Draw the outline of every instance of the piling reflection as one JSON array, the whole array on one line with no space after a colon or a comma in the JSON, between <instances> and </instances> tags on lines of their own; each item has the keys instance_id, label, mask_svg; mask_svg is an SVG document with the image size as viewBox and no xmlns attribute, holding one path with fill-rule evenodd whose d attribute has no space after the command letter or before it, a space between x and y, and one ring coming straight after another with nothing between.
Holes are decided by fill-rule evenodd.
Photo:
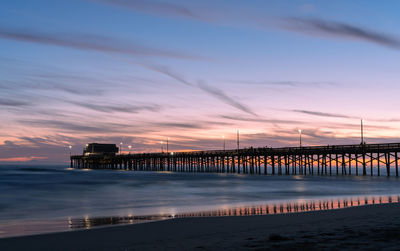
<instances>
[{"instance_id":1,"label":"piling reflection","mask_svg":"<svg viewBox=\"0 0 400 251\"><path fill-rule=\"evenodd\" d=\"M266 205L237 207L217 210L169 215L128 216L122 217L86 217L82 219L69 219L69 229L80 229L84 228L88 229L92 227L99 226L122 224L131 224L170 219L175 218L200 217L233 216L269 215L291 213L314 211L328 210L359 206L379 204L398 203L400 202L400 196L397 195L393 196L371 196L351 198L339 199L313 200L264 204Z\"/></svg>"},{"instance_id":2,"label":"piling reflection","mask_svg":"<svg viewBox=\"0 0 400 251\"><path fill-rule=\"evenodd\" d=\"M80 229L84 228L87 229L98 226L112 225L123 224L129 224L142 223L146 222L164 220L169 219L174 217L171 215L152 215L150 216L127 216L121 217L117 216L109 217L94 217L92 218L86 217L82 219L72 219L68 220L70 229Z\"/></svg>"}]
</instances>

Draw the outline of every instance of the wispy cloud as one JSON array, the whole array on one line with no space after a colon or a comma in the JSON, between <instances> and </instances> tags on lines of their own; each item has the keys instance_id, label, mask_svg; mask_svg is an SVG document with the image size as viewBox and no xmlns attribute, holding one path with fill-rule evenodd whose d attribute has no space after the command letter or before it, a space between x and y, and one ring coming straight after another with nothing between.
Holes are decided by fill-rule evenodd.
<instances>
[{"instance_id":1,"label":"wispy cloud","mask_svg":"<svg viewBox=\"0 0 400 251\"><path fill-rule=\"evenodd\" d=\"M257 116L258 115L248 107L240 102L229 96L224 92L216 87L208 85L201 81L197 84L187 81L182 75L177 73L173 71L169 68L165 66L155 65L142 65L146 68L158 72L171 78L183 84L188 86L197 88L212 96L216 98L222 102L251 115Z\"/></svg>"},{"instance_id":2,"label":"wispy cloud","mask_svg":"<svg viewBox=\"0 0 400 251\"><path fill-rule=\"evenodd\" d=\"M37 120L20 120L19 122L25 125L28 125L36 127L45 128L55 128L61 131L74 132L74 133L91 132L98 133L103 132L107 132L111 131L109 129L104 127L105 126L92 126L88 125L78 122L71 122L52 120L39 119Z\"/></svg>"},{"instance_id":3,"label":"wispy cloud","mask_svg":"<svg viewBox=\"0 0 400 251\"><path fill-rule=\"evenodd\" d=\"M184 121L172 122L153 122L148 126L158 126L165 129L166 128L174 128L193 129L209 129L217 126L228 126L232 124L230 123L218 121L198 120L194 121L192 120L189 122Z\"/></svg>"},{"instance_id":4,"label":"wispy cloud","mask_svg":"<svg viewBox=\"0 0 400 251\"><path fill-rule=\"evenodd\" d=\"M232 10L228 10L230 6L226 5L225 8L217 9L213 6L208 6L208 9L212 9L212 13L211 17L206 11L200 11L196 7L188 5L167 3L150 0L138 0L134 1L122 0L92 0L90 1L122 7L155 15L194 19L207 23L211 22L220 25L226 25L240 27L244 25L250 26L256 28L281 29L313 36L325 36L364 41L396 49L400 49L400 39L394 36L370 29L343 22L331 21L318 18L288 17L281 17L276 18L271 15L261 14L255 10L248 9L240 13L240 17Z\"/></svg>"},{"instance_id":5,"label":"wispy cloud","mask_svg":"<svg viewBox=\"0 0 400 251\"><path fill-rule=\"evenodd\" d=\"M281 24L281 28L288 30L316 36L328 36L341 38L348 39L352 39L359 40L397 49L400 49L400 40L393 36L379 32L349 24L341 22L331 21L313 18L313 19L308 18L292 17L287 18L282 18L283 22Z\"/></svg>"},{"instance_id":6,"label":"wispy cloud","mask_svg":"<svg viewBox=\"0 0 400 251\"><path fill-rule=\"evenodd\" d=\"M208 85L203 82L198 82L198 87L205 92L213 96L222 102L227 104L240 110L244 112L252 115L257 116L257 114L248 107L245 105L239 102L233 98L227 95L226 93L219 89L213 86Z\"/></svg>"},{"instance_id":7,"label":"wispy cloud","mask_svg":"<svg viewBox=\"0 0 400 251\"><path fill-rule=\"evenodd\" d=\"M28 162L34 160L43 160L48 158L46 157L34 156L30 156L26 157L24 156L22 157L14 157L4 158L0 158L0 162Z\"/></svg>"},{"instance_id":8,"label":"wispy cloud","mask_svg":"<svg viewBox=\"0 0 400 251\"><path fill-rule=\"evenodd\" d=\"M221 115L220 117L224 119L232 120L237 121L252 122L267 123L286 124L302 124L306 122L304 122L295 120L291 120L273 119L260 118L248 117L244 117L236 115Z\"/></svg>"},{"instance_id":9,"label":"wispy cloud","mask_svg":"<svg viewBox=\"0 0 400 251\"><path fill-rule=\"evenodd\" d=\"M118 6L124 8L128 8L133 10L137 10L145 12L152 14L152 13L170 16L178 16L188 18L197 18L197 15L190 9L184 6L172 3L164 2L149 0L132 0L134 1L126 0L89 0L89 1L107 4Z\"/></svg>"},{"instance_id":10,"label":"wispy cloud","mask_svg":"<svg viewBox=\"0 0 400 251\"><path fill-rule=\"evenodd\" d=\"M331 86L335 86L338 84L331 82L312 82L292 81L263 81L241 80L239 81L229 81L231 82L243 84L260 85L270 86L273 87L314 87Z\"/></svg>"},{"instance_id":11,"label":"wispy cloud","mask_svg":"<svg viewBox=\"0 0 400 251\"><path fill-rule=\"evenodd\" d=\"M53 80L31 79L24 79L20 80L3 80L0 84L0 90L4 90L20 92L23 90L39 90L44 91L42 90L50 91L48 90L55 91L64 92L69 94L87 96L101 96L104 92L99 86L96 88L91 88L87 87L87 83L89 82L85 82L86 85L80 85L79 87L70 85L64 83L60 83L60 79L58 83L55 82L58 80L51 81ZM74 83L78 82L76 79Z\"/></svg>"},{"instance_id":12,"label":"wispy cloud","mask_svg":"<svg viewBox=\"0 0 400 251\"><path fill-rule=\"evenodd\" d=\"M18 100L14 99L10 99L0 98L0 106L18 107L25 106L29 106L32 104L26 101Z\"/></svg>"},{"instance_id":13,"label":"wispy cloud","mask_svg":"<svg viewBox=\"0 0 400 251\"><path fill-rule=\"evenodd\" d=\"M194 85L188 81L181 75L176 72L172 71L169 67L161 65L150 65L142 64L140 65L146 68L157 72L167 76L179 82L188 86L192 86L193 87Z\"/></svg>"},{"instance_id":14,"label":"wispy cloud","mask_svg":"<svg viewBox=\"0 0 400 251\"><path fill-rule=\"evenodd\" d=\"M175 122L162 122L160 123L151 123L152 126L160 126L164 128L176 128L193 129L200 129L204 128L204 124L202 123L193 123Z\"/></svg>"},{"instance_id":15,"label":"wispy cloud","mask_svg":"<svg viewBox=\"0 0 400 251\"><path fill-rule=\"evenodd\" d=\"M23 30L0 28L0 38L34 43L51 45L77 49L82 50L98 51L99 52L138 56L148 56L163 57L183 59L201 59L201 57L190 55L184 53L167 50L152 48L135 44L131 42L124 42L105 36L89 34L84 34L46 33L24 29Z\"/></svg>"},{"instance_id":16,"label":"wispy cloud","mask_svg":"<svg viewBox=\"0 0 400 251\"><path fill-rule=\"evenodd\" d=\"M73 101L72 103L76 105L96 111L109 113L112 112L135 113L140 113L138 112L144 111L157 112L161 110L161 106L159 105L151 104L153 105L123 105L107 104L109 105L102 104L86 103Z\"/></svg>"},{"instance_id":17,"label":"wispy cloud","mask_svg":"<svg viewBox=\"0 0 400 251\"><path fill-rule=\"evenodd\" d=\"M316 116L325 117L342 118L346 118L353 119L357 118L357 117L345 115L343 114L329 113L317 111L301 110L299 110L295 109L290 111L294 112L299 113Z\"/></svg>"}]
</instances>

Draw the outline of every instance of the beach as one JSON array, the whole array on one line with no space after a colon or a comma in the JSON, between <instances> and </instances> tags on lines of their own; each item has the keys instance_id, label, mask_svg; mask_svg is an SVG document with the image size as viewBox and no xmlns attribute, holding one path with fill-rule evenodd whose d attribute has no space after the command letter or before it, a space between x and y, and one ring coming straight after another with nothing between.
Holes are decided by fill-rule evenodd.
<instances>
[{"instance_id":1,"label":"beach","mask_svg":"<svg viewBox=\"0 0 400 251\"><path fill-rule=\"evenodd\" d=\"M286 250L293 249L316 250L326 249L330 250L355 249L372 250L383 249L388 250L397 249L400 244L399 236L400 232L400 203L372 205L331 210L259 216L237 216L181 218L140 224L108 227L84 230L0 239L0 250L220 250L224 249L231 250Z\"/></svg>"}]
</instances>

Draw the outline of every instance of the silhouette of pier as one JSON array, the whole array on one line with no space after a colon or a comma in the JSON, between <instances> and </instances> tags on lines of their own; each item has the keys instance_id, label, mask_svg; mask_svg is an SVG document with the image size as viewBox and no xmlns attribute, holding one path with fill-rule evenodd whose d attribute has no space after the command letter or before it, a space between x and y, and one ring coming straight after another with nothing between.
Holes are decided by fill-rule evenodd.
<instances>
[{"instance_id":1,"label":"silhouette of pier","mask_svg":"<svg viewBox=\"0 0 400 251\"><path fill-rule=\"evenodd\" d=\"M391 176L399 176L398 165L398 157L400 150L400 143L388 143L386 144L371 144L337 145L301 147L267 148L269 147L228 150L152 153L99 155L72 155L71 160L71 168L94 169L119 169L137 171L160 171L183 172L211 172L218 173L290 175L362 175L379 176L384 175Z\"/></svg>"}]
</instances>

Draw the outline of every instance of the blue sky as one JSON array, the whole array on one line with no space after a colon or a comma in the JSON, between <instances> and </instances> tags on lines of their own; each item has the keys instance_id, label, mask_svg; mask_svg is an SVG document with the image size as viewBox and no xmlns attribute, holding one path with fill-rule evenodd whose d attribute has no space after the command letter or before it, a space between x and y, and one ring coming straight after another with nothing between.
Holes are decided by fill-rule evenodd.
<instances>
[{"instance_id":1,"label":"blue sky","mask_svg":"<svg viewBox=\"0 0 400 251\"><path fill-rule=\"evenodd\" d=\"M64 161L68 158L67 146L72 145L75 152L79 153L86 142L105 142L131 144L135 152L158 151L162 140L170 136L172 150L212 149L219 148L222 134L227 137L227 147L234 147L236 129L241 130L243 146L285 146L297 144L297 131L300 127L304 133L304 144L312 145L359 142L359 121L362 116L366 121L366 135L368 142L398 142L400 118L397 113L400 45L398 1L314 1L228 1L102 0L16 1L6 0L1 2L0 29L0 115L2 119L0 138L0 158L3 162L36 160L53 162Z\"/></svg>"}]
</instances>

